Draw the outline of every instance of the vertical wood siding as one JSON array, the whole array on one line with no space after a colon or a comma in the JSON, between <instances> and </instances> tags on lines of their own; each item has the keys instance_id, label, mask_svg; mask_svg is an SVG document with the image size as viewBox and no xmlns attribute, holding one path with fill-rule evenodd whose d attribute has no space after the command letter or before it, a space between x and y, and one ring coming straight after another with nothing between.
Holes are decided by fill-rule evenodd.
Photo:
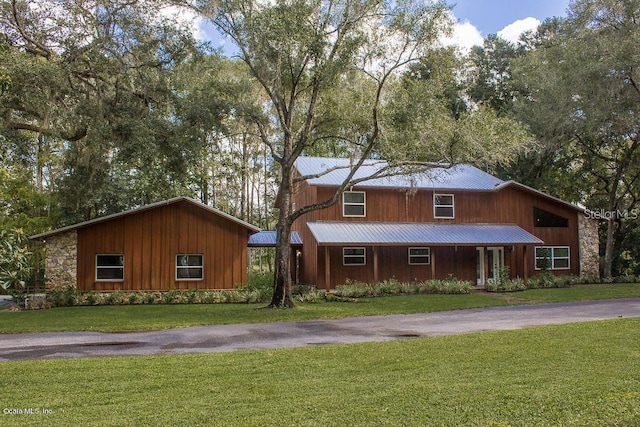
<instances>
[{"instance_id":1,"label":"vertical wood siding","mask_svg":"<svg viewBox=\"0 0 640 427\"><path fill-rule=\"evenodd\" d=\"M247 229L241 225L184 201L161 206L92 225L78 230L78 289L83 290L109 291L114 290L133 291L140 290L203 289L230 289L237 285L245 285L247 280ZM120 282L95 281L95 258L97 254L124 254L124 280ZM204 280L176 281L175 262L177 254L203 254Z\"/></svg>"},{"instance_id":2,"label":"vertical wood siding","mask_svg":"<svg viewBox=\"0 0 640 427\"><path fill-rule=\"evenodd\" d=\"M433 190L415 190L354 187L353 191L366 191L366 218L343 217L341 201L332 207L311 213L297 220L293 228L300 233L304 243L301 278L303 282L325 288L326 282L324 275L324 248L318 246L305 223L314 221L397 222L481 223L515 224L544 241L544 246L569 246L571 257L570 270L556 270L555 274L579 274L577 219L578 212L570 207L520 187L507 187L497 191L461 191L443 190L438 193L454 195L455 219L435 219L433 212ZM476 282L476 254L474 247L435 247L431 247L432 254L435 258L436 278L446 278L450 273L461 279ZM431 267L408 266L406 248L378 247L379 265L378 275L380 280L394 277L400 280L431 278ZM367 247L367 265L362 267L343 266L341 248L330 248L330 287L334 287L348 279L367 281L373 280L372 247ZM310 186L302 182L296 189L294 196L295 204L299 207L329 199L335 193L335 188ZM533 206L569 219L567 228L534 227ZM505 246L505 265L509 266L512 276L525 277L523 246ZM536 274L533 247L527 247L527 277Z\"/></svg>"}]
</instances>

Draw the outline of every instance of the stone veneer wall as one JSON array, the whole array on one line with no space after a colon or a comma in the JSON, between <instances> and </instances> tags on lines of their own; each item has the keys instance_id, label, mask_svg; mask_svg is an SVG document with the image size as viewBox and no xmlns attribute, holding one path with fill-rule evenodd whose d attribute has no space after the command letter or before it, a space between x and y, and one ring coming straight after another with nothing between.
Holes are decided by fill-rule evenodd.
<instances>
[{"instance_id":1,"label":"stone veneer wall","mask_svg":"<svg viewBox=\"0 0 640 427\"><path fill-rule=\"evenodd\" d=\"M64 289L70 286L77 287L77 231L71 231L69 232L49 237L46 242L45 273L45 284L48 291L53 290Z\"/></svg>"},{"instance_id":2,"label":"stone veneer wall","mask_svg":"<svg viewBox=\"0 0 640 427\"><path fill-rule=\"evenodd\" d=\"M599 245L598 224L596 220L590 219L580 212L578 215L579 262L579 275L582 276L600 278L599 269Z\"/></svg>"}]
</instances>

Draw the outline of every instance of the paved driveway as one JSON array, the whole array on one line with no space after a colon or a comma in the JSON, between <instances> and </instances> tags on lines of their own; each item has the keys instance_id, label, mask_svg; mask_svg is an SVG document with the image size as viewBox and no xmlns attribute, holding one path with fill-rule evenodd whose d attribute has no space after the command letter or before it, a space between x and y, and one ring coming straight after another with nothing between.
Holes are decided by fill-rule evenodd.
<instances>
[{"instance_id":1,"label":"paved driveway","mask_svg":"<svg viewBox=\"0 0 640 427\"><path fill-rule=\"evenodd\" d=\"M16 334L0 335L0 361L34 359L167 354L228 352L238 350L312 346L332 344L381 341L408 338L470 333L492 330L508 330L533 326L579 322L625 317L640 317L640 298L524 306L499 307L420 314L359 317L342 319L194 327L145 332L119 333L78 332L56 333Z\"/></svg>"}]
</instances>

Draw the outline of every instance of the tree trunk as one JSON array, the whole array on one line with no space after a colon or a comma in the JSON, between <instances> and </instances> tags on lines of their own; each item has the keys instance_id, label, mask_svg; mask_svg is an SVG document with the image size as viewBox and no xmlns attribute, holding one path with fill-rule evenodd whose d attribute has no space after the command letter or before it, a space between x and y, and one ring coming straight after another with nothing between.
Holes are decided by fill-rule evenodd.
<instances>
[{"instance_id":1,"label":"tree trunk","mask_svg":"<svg viewBox=\"0 0 640 427\"><path fill-rule=\"evenodd\" d=\"M614 239L615 225L614 218L608 218L607 225L606 243L605 250L605 257L603 271L603 278L611 278L612 276L613 255L614 249Z\"/></svg>"},{"instance_id":2,"label":"tree trunk","mask_svg":"<svg viewBox=\"0 0 640 427\"><path fill-rule=\"evenodd\" d=\"M270 307L294 307L291 291L291 249L290 242L291 226L290 219L292 207L291 208L292 185L291 168L282 167L282 180L280 186L279 214L277 228L276 226L277 234L275 264L273 295Z\"/></svg>"}]
</instances>

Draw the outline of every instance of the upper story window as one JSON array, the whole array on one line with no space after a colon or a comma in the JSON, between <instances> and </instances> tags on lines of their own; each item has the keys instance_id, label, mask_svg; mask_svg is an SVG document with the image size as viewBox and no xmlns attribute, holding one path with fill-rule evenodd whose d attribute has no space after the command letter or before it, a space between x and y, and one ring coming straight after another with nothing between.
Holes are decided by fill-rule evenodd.
<instances>
[{"instance_id":1,"label":"upper story window","mask_svg":"<svg viewBox=\"0 0 640 427\"><path fill-rule=\"evenodd\" d=\"M568 227L568 219L564 217L555 214L536 207L534 207L533 210L534 223L534 227L547 227L564 228Z\"/></svg>"},{"instance_id":2,"label":"upper story window","mask_svg":"<svg viewBox=\"0 0 640 427\"><path fill-rule=\"evenodd\" d=\"M450 219L454 218L454 194L434 194L434 218L445 218Z\"/></svg>"},{"instance_id":3,"label":"upper story window","mask_svg":"<svg viewBox=\"0 0 640 427\"><path fill-rule=\"evenodd\" d=\"M343 193L343 216L348 217L366 217L366 197L365 192L353 191L348 191Z\"/></svg>"},{"instance_id":4,"label":"upper story window","mask_svg":"<svg viewBox=\"0 0 640 427\"><path fill-rule=\"evenodd\" d=\"M178 254L176 257L176 280L203 280L203 255L199 254Z\"/></svg>"},{"instance_id":5,"label":"upper story window","mask_svg":"<svg viewBox=\"0 0 640 427\"><path fill-rule=\"evenodd\" d=\"M124 281L124 255L120 254L100 254L96 256L96 281Z\"/></svg>"}]
</instances>

